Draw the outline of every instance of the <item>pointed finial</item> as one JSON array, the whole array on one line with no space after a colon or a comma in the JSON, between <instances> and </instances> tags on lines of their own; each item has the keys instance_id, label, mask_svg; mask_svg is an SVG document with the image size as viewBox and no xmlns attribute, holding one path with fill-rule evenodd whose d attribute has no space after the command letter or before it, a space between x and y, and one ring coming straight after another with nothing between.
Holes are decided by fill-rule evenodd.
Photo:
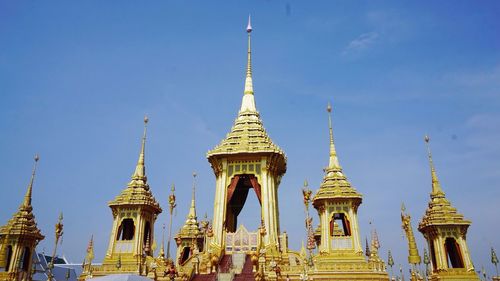
<instances>
[{"instance_id":1,"label":"pointed finial","mask_svg":"<svg viewBox=\"0 0 500 281\"><path fill-rule=\"evenodd\" d=\"M250 15L247 27L248 39L247 61L246 76L245 81L244 94L241 107L239 112L250 111L256 111L255 101L253 95L254 94L253 87L252 75L251 54L251 33L252 29L250 19Z\"/></svg>"},{"instance_id":2,"label":"pointed finial","mask_svg":"<svg viewBox=\"0 0 500 281\"><path fill-rule=\"evenodd\" d=\"M493 247L491 247L491 259L492 265L493 263L496 267L499 262L495 251ZM497 274L498 276L498 273Z\"/></svg>"},{"instance_id":3,"label":"pointed finial","mask_svg":"<svg viewBox=\"0 0 500 281\"><path fill-rule=\"evenodd\" d=\"M329 126L330 146L330 153L329 168L340 168L339 159L338 161L336 150L335 148L333 135L332 120L331 116L332 108L330 102L328 102L327 107L328 116L329 120Z\"/></svg>"},{"instance_id":4,"label":"pointed finial","mask_svg":"<svg viewBox=\"0 0 500 281\"><path fill-rule=\"evenodd\" d=\"M134 183L134 181L139 180L143 181L143 183L145 183L147 179L145 173L145 147L147 131L147 125L149 121L149 119L146 115L143 120L144 122L144 130L141 144L141 148L139 158L137 163L136 168L132 177L132 182L131 180L130 184Z\"/></svg>"},{"instance_id":5,"label":"pointed finial","mask_svg":"<svg viewBox=\"0 0 500 281\"><path fill-rule=\"evenodd\" d=\"M372 232L372 243L374 248L378 250L380 247L380 243L378 235L376 230L375 228Z\"/></svg>"},{"instance_id":6,"label":"pointed finial","mask_svg":"<svg viewBox=\"0 0 500 281\"><path fill-rule=\"evenodd\" d=\"M173 211L176 206L175 186L173 183L171 187L171 192L169 196L169 205L170 215L174 214L173 213Z\"/></svg>"},{"instance_id":7,"label":"pointed finial","mask_svg":"<svg viewBox=\"0 0 500 281\"><path fill-rule=\"evenodd\" d=\"M251 19L251 15L249 14L247 27L246 29L247 33L251 33L252 32Z\"/></svg>"},{"instance_id":8,"label":"pointed finial","mask_svg":"<svg viewBox=\"0 0 500 281\"><path fill-rule=\"evenodd\" d=\"M391 251L389 249L388 254L388 264L392 269L392 267L394 264L394 262Z\"/></svg>"},{"instance_id":9,"label":"pointed finial","mask_svg":"<svg viewBox=\"0 0 500 281\"><path fill-rule=\"evenodd\" d=\"M165 240L165 227L166 227L164 223L162 226L162 241L160 250L159 255L160 258L164 258L165 256L164 244Z\"/></svg>"},{"instance_id":10,"label":"pointed finial","mask_svg":"<svg viewBox=\"0 0 500 281\"><path fill-rule=\"evenodd\" d=\"M406 208L404 202L402 202L401 205L401 212L404 214L406 212Z\"/></svg>"},{"instance_id":11,"label":"pointed finial","mask_svg":"<svg viewBox=\"0 0 500 281\"><path fill-rule=\"evenodd\" d=\"M196 214L195 195L196 183L196 179L197 175L196 172L193 172L192 176L193 176L192 196L191 204L188 217L189 219L193 219L196 220L197 218Z\"/></svg>"},{"instance_id":12,"label":"pointed finial","mask_svg":"<svg viewBox=\"0 0 500 281\"><path fill-rule=\"evenodd\" d=\"M193 179L192 194L192 202L196 201L195 200L195 196L196 182L197 173L195 172L192 173Z\"/></svg>"},{"instance_id":13,"label":"pointed finial","mask_svg":"<svg viewBox=\"0 0 500 281\"><path fill-rule=\"evenodd\" d=\"M367 237L365 237L365 255L368 257L372 256L371 255L370 247L368 241Z\"/></svg>"},{"instance_id":14,"label":"pointed finial","mask_svg":"<svg viewBox=\"0 0 500 281\"><path fill-rule=\"evenodd\" d=\"M446 196L442 189L439 181L437 175L433 161L430 145L430 137L427 135L425 135L424 139L427 145L428 157L431 170L432 186L431 198L442 197Z\"/></svg>"},{"instance_id":15,"label":"pointed finial","mask_svg":"<svg viewBox=\"0 0 500 281\"><path fill-rule=\"evenodd\" d=\"M424 255L423 260L424 263L427 267L430 263L430 261L428 253L426 248L424 248L423 253L423 257Z\"/></svg>"},{"instance_id":16,"label":"pointed finial","mask_svg":"<svg viewBox=\"0 0 500 281\"><path fill-rule=\"evenodd\" d=\"M39 155L37 154L35 154L34 159L35 162L33 167L32 174L28 187L28 188L23 201L23 207L29 207L31 206L32 194L33 185L37 167L37 164L39 160Z\"/></svg>"}]
</instances>

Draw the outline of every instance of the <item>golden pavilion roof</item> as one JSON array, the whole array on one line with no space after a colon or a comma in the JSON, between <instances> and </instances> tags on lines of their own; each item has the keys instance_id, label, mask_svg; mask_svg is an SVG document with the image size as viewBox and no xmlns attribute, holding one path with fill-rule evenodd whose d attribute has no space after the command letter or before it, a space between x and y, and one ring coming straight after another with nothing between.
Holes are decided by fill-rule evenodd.
<instances>
[{"instance_id":1,"label":"golden pavilion roof","mask_svg":"<svg viewBox=\"0 0 500 281\"><path fill-rule=\"evenodd\" d=\"M334 142L331 115L331 107L329 103L327 109L329 116L330 149L329 162L328 168L325 168L325 175L319 189L313 199L313 205L316 207L319 203L319 201L337 198L340 199L354 199L360 203L362 199L362 195L353 187L344 174L338 159Z\"/></svg>"},{"instance_id":2,"label":"golden pavilion roof","mask_svg":"<svg viewBox=\"0 0 500 281\"><path fill-rule=\"evenodd\" d=\"M240 110L231 130L221 142L213 149L206 154L209 160L218 156L222 156L248 153L249 154L263 153L266 154L277 154L281 160L283 173L286 169L286 157L284 153L271 139L268 135L264 127L259 113L256 108L255 103L252 78L251 57L251 38L250 34L252 30L250 23L247 28L248 36L248 41L247 66L244 93Z\"/></svg>"},{"instance_id":3,"label":"golden pavilion roof","mask_svg":"<svg viewBox=\"0 0 500 281\"><path fill-rule=\"evenodd\" d=\"M146 116L144 120L145 125L140 154L135 170L127 187L113 200L107 204L112 208L117 206L132 205L145 205L149 206L158 214L162 212L162 210L159 204L154 197L147 182L147 178L145 168L145 146L147 126L148 119Z\"/></svg>"},{"instance_id":4,"label":"golden pavilion roof","mask_svg":"<svg viewBox=\"0 0 500 281\"><path fill-rule=\"evenodd\" d=\"M418 227L421 230L427 227L437 225L462 225L468 227L471 223L471 221L465 219L462 214L458 213L457 209L452 206L451 202L447 199L439 181L437 175L432 158L429 144L428 146L428 156L431 170L432 188L430 196L431 200L428 204L428 207ZM427 135L424 141L428 144L430 139Z\"/></svg>"},{"instance_id":5,"label":"golden pavilion roof","mask_svg":"<svg viewBox=\"0 0 500 281\"><path fill-rule=\"evenodd\" d=\"M38 156L35 156L35 163L30 181L23 201L18 210L7 223L5 226L0 227L0 235L4 236L13 236L11 235L29 237L36 240L40 240L45 239L37 225L33 211L32 205L31 205L33 185L36 171L36 166L39 159Z\"/></svg>"}]
</instances>

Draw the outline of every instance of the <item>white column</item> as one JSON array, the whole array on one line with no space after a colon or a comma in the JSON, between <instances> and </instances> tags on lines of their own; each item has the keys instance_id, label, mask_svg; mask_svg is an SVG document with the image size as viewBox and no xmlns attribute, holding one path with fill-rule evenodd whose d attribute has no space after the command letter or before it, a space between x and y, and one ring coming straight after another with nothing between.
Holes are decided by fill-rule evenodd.
<instances>
[{"instance_id":1,"label":"white column","mask_svg":"<svg viewBox=\"0 0 500 281\"><path fill-rule=\"evenodd\" d=\"M225 220L227 204L226 205L227 189L227 181L226 183L227 175L227 160L223 158L222 163L222 170L220 174L216 179L216 192L214 200L213 228L214 234L212 242L222 248L224 243L223 244L224 220Z\"/></svg>"},{"instance_id":2,"label":"white column","mask_svg":"<svg viewBox=\"0 0 500 281\"><path fill-rule=\"evenodd\" d=\"M324 251L331 252L331 248L330 233L330 227L329 222L330 212L328 211L328 207L326 203L325 202L324 209L320 214L320 220L322 231L321 244L320 251L322 250Z\"/></svg>"},{"instance_id":3,"label":"white column","mask_svg":"<svg viewBox=\"0 0 500 281\"><path fill-rule=\"evenodd\" d=\"M109 243L108 248L106 255L107 257L111 257L113 252L114 252L115 242L117 239L117 233L118 224L120 223L119 218L119 212L114 220L113 225L111 231Z\"/></svg>"},{"instance_id":4,"label":"white column","mask_svg":"<svg viewBox=\"0 0 500 281\"><path fill-rule=\"evenodd\" d=\"M262 183L261 187L262 195L262 214L261 214L266 230L266 234L264 237L264 245L267 246L270 242L269 234L271 229L270 227L269 208L270 210L269 201L269 186L268 171L266 167L267 163L266 159L265 158L261 160L261 167Z\"/></svg>"},{"instance_id":5,"label":"white column","mask_svg":"<svg viewBox=\"0 0 500 281\"><path fill-rule=\"evenodd\" d=\"M354 244L354 250L357 252L362 252L361 242L360 240L359 227L358 223L357 214L352 207L349 207L349 217L351 218L352 230L351 236L352 236Z\"/></svg>"}]
</instances>

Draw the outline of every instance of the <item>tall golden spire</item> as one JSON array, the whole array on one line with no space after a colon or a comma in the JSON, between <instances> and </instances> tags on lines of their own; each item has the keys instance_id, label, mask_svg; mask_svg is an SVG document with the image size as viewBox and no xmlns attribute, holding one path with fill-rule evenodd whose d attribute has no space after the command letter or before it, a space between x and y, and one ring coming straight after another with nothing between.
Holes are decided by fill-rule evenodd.
<instances>
[{"instance_id":1,"label":"tall golden spire","mask_svg":"<svg viewBox=\"0 0 500 281\"><path fill-rule=\"evenodd\" d=\"M431 198L437 198L439 197L444 198L445 194L441 187L440 183L438 179L434 164L433 162L432 155L429 142L430 142L430 138L427 134L424 139L426 143L428 152L428 156L431 170L432 183L432 187Z\"/></svg>"},{"instance_id":2,"label":"tall golden spire","mask_svg":"<svg viewBox=\"0 0 500 281\"><path fill-rule=\"evenodd\" d=\"M34 162L35 161L32 173L31 179L29 183L27 191L24 198L22 206L26 208L32 207L31 206L32 194L33 184L36 172L37 164L39 157L37 153L34 158Z\"/></svg>"},{"instance_id":3,"label":"tall golden spire","mask_svg":"<svg viewBox=\"0 0 500 281\"><path fill-rule=\"evenodd\" d=\"M133 176L132 174L132 179L128 186L131 186L135 184L133 183L137 183L139 182L143 184L145 184L147 180L146 174L145 171L145 148L147 129L147 125L149 120L147 116L145 116L144 119L144 130L142 139L141 148L138 161ZM145 188L147 189L147 184Z\"/></svg>"},{"instance_id":4,"label":"tall golden spire","mask_svg":"<svg viewBox=\"0 0 500 281\"><path fill-rule=\"evenodd\" d=\"M324 169L325 175L323 179L323 183L320 185L320 189L331 188L335 189L337 194L344 197L357 197L361 198L361 195L354 190L347 178L344 174L338 158L335 146L333 134L332 117L331 118L332 111L332 107L330 103L328 103L327 108L328 115L329 137L329 162L328 167ZM322 192L319 191L315 198ZM329 197L333 194L329 194L328 197Z\"/></svg>"},{"instance_id":5,"label":"tall golden spire","mask_svg":"<svg viewBox=\"0 0 500 281\"><path fill-rule=\"evenodd\" d=\"M332 121L331 114L332 108L330 102L328 102L327 109L329 122L329 126L330 146L330 153L329 164L329 168L341 168L339 162L336 151L334 141L333 134Z\"/></svg>"},{"instance_id":6,"label":"tall golden spire","mask_svg":"<svg viewBox=\"0 0 500 281\"><path fill-rule=\"evenodd\" d=\"M193 178L192 195L191 204L188 216L188 220L192 220L196 221L197 220L196 211L195 198L196 180L196 176L197 176L196 172L193 172Z\"/></svg>"},{"instance_id":7,"label":"tall golden spire","mask_svg":"<svg viewBox=\"0 0 500 281\"><path fill-rule=\"evenodd\" d=\"M245 83L244 94L241 107L240 112L249 111L255 112L256 110L255 102L253 94L254 94L253 87L252 75L251 56L251 34L252 30L251 21L250 15L249 15L247 28L246 29L248 36L247 64L246 73Z\"/></svg>"}]
</instances>

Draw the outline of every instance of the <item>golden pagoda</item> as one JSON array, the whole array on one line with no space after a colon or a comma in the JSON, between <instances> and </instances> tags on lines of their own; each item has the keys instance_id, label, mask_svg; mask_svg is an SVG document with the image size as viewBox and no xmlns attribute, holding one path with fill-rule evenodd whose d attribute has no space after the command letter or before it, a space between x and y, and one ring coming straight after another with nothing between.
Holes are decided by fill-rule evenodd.
<instances>
[{"instance_id":1,"label":"golden pagoda","mask_svg":"<svg viewBox=\"0 0 500 281\"><path fill-rule=\"evenodd\" d=\"M427 143L428 155L431 170L432 188L428 207L418 227L419 230L424 236L427 241L430 252L431 262L432 266L429 280L433 281L442 280L480 280L475 272L466 241L466 234L471 221L464 219L463 215L459 214L446 197L438 179L431 152L429 142L430 138L426 135L425 142Z\"/></svg>"},{"instance_id":2,"label":"golden pagoda","mask_svg":"<svg viewBox=\"0 0 500 281\"><path fill-rule=\"evenodd\" d=\"M6 224L0 228L0 268L5 269L0 272L0 280L31 280L32 276L32 264L36 246L44 238L36 223L32 205L32 193L37 164L39 159L37 154L34 159L35 161L31 178L23 201L18 210Z\"/></svg>"},{"instance_id":3,"label":"golden pagoda","mask_svg":"<svg viewBox=\"0 0 500 281\"><path fill-rule=\"evenodd\" d=\"M277 192L280 181L286 170L286 157L284 153L270 138L264 128L255 104L252 77L251 54L251 35L252 29L250 19L247 28L248 40L247 65L244 92L240 109L237 117L231 130L218 146L207 153L207 157L213 169L216 179L216 184L213 221L213 236L210 240L209 245L211 253L219 257L225 252L229 252L233 250L226 247L226 234L235 232L237 228L237 219L250 189L254 189L260 204L260 216L266 231L262 238L263 246L268 254L278 255L280 230Z\"/></svg>"},{"instance_id":4,"label":"golden pagoda","mask_svg":"<svg viewBox=\"0 0 500 281\"><path fill-rule=\"evenodd\" d=\"M204 248L204 234L197 219L195 198L196 178L196 173L193 173L193 178L192 197L188 214L185 222L177 234L174 238L176 242L177 248L176 261L181 264L184 264L187 259L198 252Z\"/></svg>"},{"instance_id":5,"label":"golden pagoda","mask_svg":"<svg viewBox=\"0 0 500 281\"><path fill-rule=\"evenodd\" d=\"M89 266L85 267L80 279L119 273L124 273L147 274L149 264L148 261L152 258L153 252L152 248L154 241L154 224L158 215L162 212L161 207L152 194L147 179L145 168L145 149L148 118L144 117L144 131L141 148L138 161L134 172L130 181L125 189L113 200L108 204L112 211L113 218L113 222L107 251L101 266Z\"/></svg>"},{"instance_id":6,"label":"golden pagoda","mask_svg":"<svg viewBox=\"0 0 500 281\"><path fill-rule=\"evenodd\" d=\"M314 280L388 280L388 275L385 270L385 266L378 256L378 238L376 234L372 239L372 248L368 261L364 256L360 237L357 213L358 208L362 201L362 195L353 187L344 174L339 162L334 142L331 115L332 105L328 104L327 110L329 119L329 135L330 139L329 164L325 171L325 175L321 184L313 199L313 206L318 211L320 232L318 241L319 253L314 259L314 271L313 276Z\"/></svg>"}]
</instances>

